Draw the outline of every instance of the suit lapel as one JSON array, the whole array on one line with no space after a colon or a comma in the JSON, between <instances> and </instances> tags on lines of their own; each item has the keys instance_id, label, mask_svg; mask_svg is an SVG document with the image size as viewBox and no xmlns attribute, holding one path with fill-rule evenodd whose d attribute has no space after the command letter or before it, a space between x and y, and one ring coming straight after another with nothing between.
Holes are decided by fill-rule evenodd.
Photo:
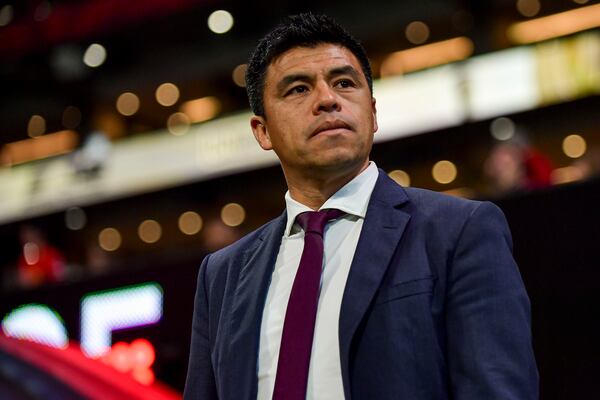
<instances>
[{"instance_id":1,"label":"suit lapel","mask_svg":"<svg viewBox=\"0 0 600 400\"><path fill-rule=\"evenodd\" d=\"M286 222L286 212L276 219L270 227L266 228L254 246L247 250L243 259L247 260L241 270L239 276L232 306L229 350L227 367L229 371L226 375L231 378L227 383L225 391L231 395L223 398L250 399L255 399L257 391L257 366L260 329L264 304Z\"/></svg>"},{"instance_id":2,"label":"suit lapel","mask_svg":"<svg viewBox=\"0 0 600 400\"><path fill-rule=\"evenodd\" d=\"M384 172L380 170L378 180L371 196L365 219L352 263L345 289L341 307L339 329L340 355L345 396L349 400L350 396L350 381L349 372L350 350L352 339L375 294L381 283L399 241L410 218L408 214L397 207L409 199L402 188L390 180Z\"/></svg>"}]
</instances>

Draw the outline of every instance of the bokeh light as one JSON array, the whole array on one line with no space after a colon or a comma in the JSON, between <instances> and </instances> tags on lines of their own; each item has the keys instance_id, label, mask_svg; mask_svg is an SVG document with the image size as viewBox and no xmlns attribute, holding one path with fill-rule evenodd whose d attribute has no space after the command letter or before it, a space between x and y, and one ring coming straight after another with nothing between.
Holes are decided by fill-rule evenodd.
<instances>
[{"instance_id":1,"label":"bokeh light","mask_svg":"<svg viewBox=\"0 0 600 400\"><path fill-rule=\"evenodd\" d=\"M245 75L247 68L247 64L241 64L237 66L233 69L232 75L232 79L237 86L241 87L245 87L246 85L245 79Z\"/></svg>"},{"instance_id":2,"label":"bokeh light","mask_svg":"<svg viewBox=\"0 0 600 400\"><path fill-rule=\"evenodd\" d=\"M87 219L85 212L79 207L69 207L65 212L65 224L68 229L75 231L83 229L86 225Z\"/></svg>"},{"instance_id":3,"label":"bokeh light","mask_svg":"<svg viewBox=\"0 0 600 400\"><path fill-rule=\"evenodd\" d=\"M238 226L244 222L246 214L244 208L240 204L236 203L229 203L222 208L221 213L221 218L224 224L228 226L233 227Z\"/></svg>"},{"instance_id":4,"label":"bokeh light","mask_svg":"<svg viewBox=\"0 0 600 400\"><path fill-rule=\"evenodd\" d=\"M138 111L140 106L140 102L138 96L133 93L129 92L125 92L120 95L117 100L116 105L118 112L125 116L129 116L134 115Z\"/></svg>"},{"instance_id":5,"label":"bokeh light","mask_svg":"<svg viewBox=\"0 0 600 400\"><path fill-rule=\"evenodd\" d=\"M38 115L33 115L29 120L27 130L29 136L33 138L40 136L44 134L46 130L46 121L42 116Z\"/></svg>"},{"instance_id":6,"label":"bokeh light","mask_svg":"<svg viewBox=\"0 0 600 400\"><path fill-rule=\"evenodd\" d=\"M124 373L132 369L133 365L133 359L129 350L129 345L124 342L116 342L112 347L108 356L109 362L113 367L119 371Z\"/></svg>"},{"instance_id":7,"label":"bokeh light","mask_svg":"<svg viewBox=\"0 0 600 400\"><path fill-rule=\"evenodd\" d=\"M102 230L99 235L99 246L103 249L107 251L114 251L118 249L121 245L122 240L120 232L116 228L109 227Z\"/></svg>"},{"instance_id":8,"label":"bokeh light","mask_svg":"<svg viewBox=\"0 0 600 400\"><path fill-rule=\"evenodd\" d=\"M162 234L162 229L160 224L156 221L151 219L147 219L140 224L138 228L138 234L141 240L146 243L155 243L161 238Z\"/></svg>"},{"instance_id":9,"label":"bokeh light","mask_svg":"<svg viewBox=\"0 0 600 400\"><path fill-rule=\"evenodd\" d=\"M563 152L570 158L578 158L582 156L586 152L587 148L587 144L585 140L582 136L576 134L572 134L564 138L562 145Z\"/></svg>"},{"instance_id":10,"label":"bokeh light","mask_svg":"<svg viewBox=\"0 0 600 400\"><path fill-rule=\"evenodd\" d=\"M217 10L210 14L208 21L208 26L211 31L218 34L222 34L227 32L233 27L234 21L233 17L228 11L224 10Z\"/></svg>"},{"instance_id":11,"label":"bokeh light","mask_svg":"<svg viewBox=\"0 0 600 400\"><path fill-rule=\"evenodd\" d=\"M402 170L394 170L388 173L390 178L400 185L406 187L410 186L410 177L408 173Z\"/></svg>"},{"instance_id":12,"label":"bokeh light","mask_svg":"<svg viewBox=\"0 0 600 400\"><path fill-rule=\"evenodd\" d=\"M501 117L493 120L490 125L490 132L492 136L496 139L500 141L505 141L510 139L514 136L516 128L514 122L509 118L505 117Z\"/></svg>"},{"instance_id":13,"label":"bokeh light","mask_svg":"<svg viewBox=\"0 0 600 400\"><path fill-rule=\"evenodd\" d=\"M179 228L184 234L189 235L193 235L197 233L201 230L203 225L203 221L201 217L198 213L192 211L188 211L181 214L178 220L178 224Z\"/></svg>"},{"instance_id":14,"label":"bokeh light","mask_svg":"<svg viewBox=\"0 0 600 400\"><path fill-rule=\"evenodd\" d=\"M38 263L40 258L40 254L39 247L36 243L28 242L23 245L23 254L26 264L30 265L34 265Z\"/></svg>"},{"instance_id":15,"label":"bokeh light","mask_svg":"<svg viewBox=\"0 0 600 400\"><path fill-rule=\"evenodd\" d=\"M520 14L526 17L532 17L538 14L540 10L541 6L539 0L518 0L516 6Z\"/></svg>"},{"instance_id":16,"label":"bokeh light","mask_svg":"<svg viewBox=\"0 0 600 400\"><path fill-rule=\"evenodd\" d=\"M155 350L152 344L146 339L141 338L133 341L130 346L130 352L132 356L133 362L136 368L146 367L150 367L154 363L155 359Z\"/></svg>"},{"instance_id":17,"label":"bokeh light","mask_svg":"<svg viewBox=\"0 0 600 400\"><path fill-rule=\"evenodd\" d=\"M154 382L155 378L154 372L150 369L148 368L134 368L132 372L132 376L135 380L144 385L150 385Z\"/></svg>"},{"instance_id":18,"label":"bokeh light","mask_svg":"<svg viewBox=\"0 0 600 400\"><path fill-rule=\"evenodd\" d=\"M427 41L429 37L430 33L429 27L425 23L421 21L413 21L406 26L405 33L406 37L411 43L416 44L421 44Z\"/></svg>"},{"instance_id":19,"label":"bokeh light","mask_svg":"<svg viewBox=\"0 0 600 400\"><path fill-rule=\"evenodd\" d=\"M454 163L447 160L441 160L436 163L433 167L432 171L432 175L435 181L442 184L447 184L452 182L456 179L457 173L457 169Z\"/></svg>"},{"instance_id":20,"label":"bokeh light","mask_svg":"<svg viewBox=\"0 0 600 400\"><path fill-rule=\"evenodd\" d=\"M180 136L185 134L189 130L190 124L190 119L185 113L181 112L177 112L172 114L171 114L167 120L167 128L170 133L176 136Z\"/></svg>"},{"instance_id":21,"label":"bokeh light","mask_svg":"<svg viewBox=\"0 0 600 400\"><path fill-rule=\"evenodd\" d=\"M83 58L83 62L88 66L93 68L97 67L101 65L105 62L107 55L106 49L101 45L97 43L93 43L85 50Z\"/></svg>"},{"instance_id":22,"label":"bokeh light","mask_svg":"<svg viewBox=\"0 0 600 400\"><path fill-rule=\"evenodd\" d=\"M171 106L177 102L180 96L180 92L178 88L175 84L167 82L160 85L157 89L155 95L158 103L164 106Z\"/></svg>"}]
</instances>

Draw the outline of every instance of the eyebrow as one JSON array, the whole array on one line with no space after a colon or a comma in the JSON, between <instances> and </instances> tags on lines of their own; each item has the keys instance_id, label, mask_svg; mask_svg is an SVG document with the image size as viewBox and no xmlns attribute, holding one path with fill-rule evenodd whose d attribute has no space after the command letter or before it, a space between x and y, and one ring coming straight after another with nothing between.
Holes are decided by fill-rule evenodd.
<instances>
[{"instance_id":1,"label":"eyebrow","mask_svg":"<svg viewBox=\"0 0 600 400\"><path fill-rule=\"evenodd\" d=\"M309 82L314 79L314 76L312 75L301 73L291 74L284 77L278 82L276 86L279 93L284 92L287 87L293 83L298 81L303 82ZM331 79L338 76L343 75L350 75L358 84L362 83L360 81L359 73L350 65L344 65L346 66L337 67L332 69L328 71L327 75L327 79Z\"/></svg>"},{"instance_id":2,"label":"eyebrow","mask_svg":"<svg viewBox=\"0 0 600 400\"><path fill-rule=\"evenodd\" d=\"M288 86L297 81L306 82L310 82L311 80L311 76L307 74L297 73L299 74L291 74L284 77L277 83L277 91L280 93L284 92L284 91Z\"/></svg>"},{"instance_id":3,"label":"eyebrow","mask_svg":"<svg viewBox=\"0 0 600 400\"><path fill-rule=\"evenodd\" d=\"M360 84L360 80L359 73L350 65L345 65L347 66L338 67L333 69L328 72L328 78L332 79L331 78L342 75L349 75L358 83L356 84Z\"/></svg>"}]
</instances>

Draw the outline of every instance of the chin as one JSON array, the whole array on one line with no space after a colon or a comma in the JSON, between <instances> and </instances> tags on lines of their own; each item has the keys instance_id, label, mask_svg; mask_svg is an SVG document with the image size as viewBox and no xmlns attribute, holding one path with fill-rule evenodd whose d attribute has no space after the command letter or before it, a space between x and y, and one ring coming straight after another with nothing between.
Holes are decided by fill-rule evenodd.
<instances>
[{"instance_id":1,"label":"chin","mask_svg":"<svg viewBox=\"0 0 600 400\"><path fill-rule=\"evenodd\" d=\"M359 168L363 166L367 161L369 157L346 154L336 154L335 156L319 159L314 165L316 169L331 171L342 171L347 170L347 171Z\"/></svg>"}]
</instances>

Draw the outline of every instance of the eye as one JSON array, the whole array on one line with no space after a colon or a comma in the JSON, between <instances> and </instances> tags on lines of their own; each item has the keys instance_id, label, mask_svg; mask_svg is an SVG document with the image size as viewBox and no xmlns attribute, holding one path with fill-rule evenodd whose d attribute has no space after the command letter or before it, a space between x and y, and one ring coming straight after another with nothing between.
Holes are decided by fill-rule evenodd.
<instances>
[{"instance_id":1,"label":"eye","mask_svg":"<svg viewBox=\"0 0 600 400\"><path fill-rule=\"evenodd\" d=\"M341 88L346 88L355 87L355 85L353 81L349 79L342 79L338 81L337 81L335 85Z\"/></svg>"},{"instance_id":2,"label":"eye","mask_svg":"<svg viewBox=\"0 0 600 400\"><path fill-rule=\"evenodd\" d=\"M286 94L286 96L289 95L296 94L300 94L304 93L308 91L308 88L304 85L299 85L291 88Z\"/></svg>"}]
</instances>

